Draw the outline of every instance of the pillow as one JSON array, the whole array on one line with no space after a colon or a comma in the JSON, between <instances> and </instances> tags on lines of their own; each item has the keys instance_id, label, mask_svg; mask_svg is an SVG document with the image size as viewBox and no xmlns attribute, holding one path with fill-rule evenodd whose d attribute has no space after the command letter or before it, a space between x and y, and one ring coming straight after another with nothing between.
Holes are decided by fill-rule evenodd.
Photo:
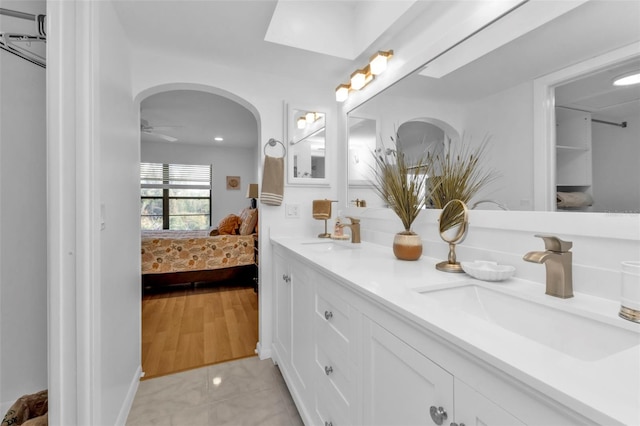
<instances>
[{"instance_id":1,"label":"pillow","mask_svg":"<svg viewBox=\"0 0 640 426\"><path fill-rule=\"evenodd\" d=\"M239 235L248 235L253 233L255 228L258 221L258 209L246 209L241 213L246 213L246 217L242 221L239 231Z\"/></svg>"},{"instance_id":2,"label":"pillow","mask_svg":"<svg viewBox=\"0 0 640 426\"><path fill-rule=\"evenodd\" d=\"M227 234L233 235L236 234L241 222L240 217L234 214L229 214L220 221L218 225L218 231L220 235Z\"/></svg>"}]
</instances>

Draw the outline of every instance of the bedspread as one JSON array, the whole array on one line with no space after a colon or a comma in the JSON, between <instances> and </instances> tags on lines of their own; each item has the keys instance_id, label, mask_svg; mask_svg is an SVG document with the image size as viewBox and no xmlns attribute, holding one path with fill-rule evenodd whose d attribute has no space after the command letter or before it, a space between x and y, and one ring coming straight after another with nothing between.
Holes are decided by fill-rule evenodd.
<instances>
[{"instance_id":1,"label":"bedspread","mask_svg":"<svg viewBox=\"0 0 640 426\"><path fill-rule=\"evenodd\" d=\"M142 264L142 274L167 273L176 272L210 270L237 266L250 265L254 263L254 244L253 235L227 235L209 236L203 231L188 231L167 233L161 231L157 233L143 233L141 246Z\"/></svg>"}]
</instances>

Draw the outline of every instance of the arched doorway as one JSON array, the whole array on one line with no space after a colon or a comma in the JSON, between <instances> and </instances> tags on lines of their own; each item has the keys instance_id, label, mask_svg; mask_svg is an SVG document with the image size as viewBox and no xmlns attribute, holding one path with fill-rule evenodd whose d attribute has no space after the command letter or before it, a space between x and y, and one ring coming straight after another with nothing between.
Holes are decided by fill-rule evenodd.
<instances>
[{"instance_id":1,"label":"arched doorway","mask_svg":"<svg viewBox=\"0 0 640 426\"><path fill-rule=\"evenodd\" d=\"M196 241L209 247L221 243L210 232L230 216L238 216L251 203L246 197L248 184L257 182L257 167L260 156L258 114L253 106L231 93L212 87L193 84L169 84L148 89L137 96L135 101L140 108L140 144L142 165L157 164L168 170L182 166L210 166L210 186L208 201L201 193L190 198L178 182L172 190L171 183L165 188L141 188L141 226L144 239L146 228L165 228L167 234L158 238L172 238L171 244L183 244L181 232L205 232ZM257 272L250 276L243 272L235 274L239 268L246 266L246 259L234 266L239 251L231 249L222 254L231 266L218 263L215 278L209 275L195 282L191 276L183 283L172 277L170 286L147 288L142 297L142 325L141 360L146 379L211 364L254 355L258 337L258 303L253 279ZM253 253L255 243L251 235L239 242ZM187 216L201 219L202 213L208 218L206 224L178 220ZM153 223L143 220L148 212L153 217L158 211L164 219ZM203 211L186 211L186 201L201 205ZM154 204L156 209L147 211L144 207ZM181 273L172 267L168 274ZM143 275L145 271L145 258L143 253ZM192 250L186 244L184 250Z\"/></svg>"}]
</instances>

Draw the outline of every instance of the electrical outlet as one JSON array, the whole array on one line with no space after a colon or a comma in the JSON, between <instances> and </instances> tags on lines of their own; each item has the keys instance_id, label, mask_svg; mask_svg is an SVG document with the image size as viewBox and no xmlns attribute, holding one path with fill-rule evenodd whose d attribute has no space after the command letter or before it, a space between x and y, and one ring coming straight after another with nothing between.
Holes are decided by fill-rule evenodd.
<instances>
[{"instance_id":1,"label":"electrical outlet","mask_svg":"<svg viewBox=\"0 0 640 426\"><path fill-rule=\"evenodd\" d=\"M285 208L286 212L286 217L291 218L299 218L300 216L300 205L296 203L292 203L290 204L286 204Z\"/></svg>"}]
</instances>

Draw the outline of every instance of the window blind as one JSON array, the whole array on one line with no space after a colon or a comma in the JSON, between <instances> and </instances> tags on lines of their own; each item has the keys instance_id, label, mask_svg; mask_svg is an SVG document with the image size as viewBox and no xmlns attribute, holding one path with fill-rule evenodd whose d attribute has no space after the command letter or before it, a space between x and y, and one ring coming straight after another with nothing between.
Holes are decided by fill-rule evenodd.
<instances>
[{"instance_id":1,"label":"window blind","mask_svg":"<svg viewBox=\"0 0 640 426\"><path fill-rule=\"evenodd\" d=\"M141 188L148 188L175 189L202 189L211 190L212 169L212 165L194 165L174 164L152 163L141 163L140 168Z\"/></svg>"}]
</instances>

